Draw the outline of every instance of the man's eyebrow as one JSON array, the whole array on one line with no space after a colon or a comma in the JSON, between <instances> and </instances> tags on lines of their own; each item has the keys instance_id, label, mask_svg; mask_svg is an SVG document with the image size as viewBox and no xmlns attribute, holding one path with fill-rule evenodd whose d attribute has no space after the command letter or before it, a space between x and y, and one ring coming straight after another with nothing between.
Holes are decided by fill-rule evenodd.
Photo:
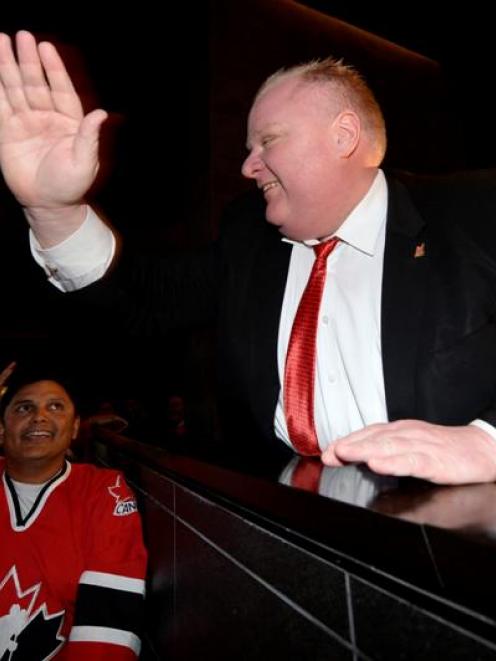
<instances>
[{"instance_id":1,"label":"man's eyebrow","mask_svg":"<svg viewBox=\"0 0 496 661\"><path fill-rule=\"evenodd\" d=\"M26 398L18 399L14 396L11 401L11 404L18 404L33 403L35 400L32 398ZM47 401L50 402L66 402L70 400L61 395L48 396Z\"/></svg>"},{"instance_id":2,"label":"man's eyebrow","mask_svg":"<svg viewBox=\"0 0 496 661\"><path fill-rule=\"evenodd\" d=\"M259 137L264 134L269 133L272 131L277 131L282 129L282 124L278 122L272 122L265 125L260 129L253 130L250 134L246 143L246 147L249 151L251 148L251 141L255 138Z\"/></svg>"},{"instance_id":3,"label":"man's eyebrow","mask_svg":"<svg viewBox=\"0 0 496 661\"><path fill-rule=\"evenodd\" d=\"M12 405L25 404L27 403L31 403L35 400L29 398L17 399L14 397L11 402Z\"/></svg>"}]
</instances>

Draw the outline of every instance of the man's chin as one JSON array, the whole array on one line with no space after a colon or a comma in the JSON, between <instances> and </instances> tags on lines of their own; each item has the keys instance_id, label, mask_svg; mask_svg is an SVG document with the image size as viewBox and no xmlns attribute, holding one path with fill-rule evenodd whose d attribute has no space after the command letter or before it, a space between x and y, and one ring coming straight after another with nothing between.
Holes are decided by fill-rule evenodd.
<instances>
[{"instance_id":1,"label":"man's chin","mask_svg":"<svg viewBox=\"0 0 496 661\"><path fill-rule=\"evenodd\" d=\"M299 235L299 234L294 232L289 228L283 224L276 225L275 223L271 223L276 226L278 230L286 239L297 242L302 242L309 239L308 237Z\"/></svg>"},{"instance_id":2,"label":"man's chin","mask_svg":"<svg viewBox=\"0 0 496 661\"><path fill-rule=\"evenodd\" d=\"M279 218L272 216L267 210L266 214L266 218L267 222L277 228L284 236L288 236L287 232L287 228L285 228L283 220Z\"/></svg>"},{"instance_id":3,"label":"man's chin","mask_svg":"<svg viewBox=\"0 0 496 661\"><path fill-rule=\"evenodd\" d=\"M267 212L266 217L267 222L277 228L280 233L286 238L295 241L302 241L307 239L309 237L303 236L305 237L300 236L298 232L294 232L287 224L285 224L284 220L271 215Z\"/></svg>"}]
</instances>

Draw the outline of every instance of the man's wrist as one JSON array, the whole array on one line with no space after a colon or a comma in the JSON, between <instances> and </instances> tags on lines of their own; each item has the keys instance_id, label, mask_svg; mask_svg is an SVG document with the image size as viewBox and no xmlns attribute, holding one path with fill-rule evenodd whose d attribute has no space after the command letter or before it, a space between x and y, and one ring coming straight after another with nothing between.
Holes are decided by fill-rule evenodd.
<instances>
[{"instance_id":1,"label":"man's wrist","mask_svg":"<svg viewBox=\"0 0 496 661\"><path fill-rule=\"evenodd\" d=\"M56 245L48 248L42 248L31 230L30 235L30 245L32 254L36 262L45 272L49 280L54 286L63 291L72 291L84 287L102 277L109 265L115 253L116 243L112 232L100 219L91 208L87 207L85 222L67 238Z\"/></svg>"},{"instance_id":2,"label":"man's wrist","mask_svg":"<svg viewBox=\"0 0 496 661\"><path fill-rule=\"evenodd\" d=\"M43 207L25 207L24 212L30 226L40 246L44 249L50 248L61 243L79 229L84 222L87 216L87 205L83 203L74 205L49 208Z\"/></svg>"}]
</instances>

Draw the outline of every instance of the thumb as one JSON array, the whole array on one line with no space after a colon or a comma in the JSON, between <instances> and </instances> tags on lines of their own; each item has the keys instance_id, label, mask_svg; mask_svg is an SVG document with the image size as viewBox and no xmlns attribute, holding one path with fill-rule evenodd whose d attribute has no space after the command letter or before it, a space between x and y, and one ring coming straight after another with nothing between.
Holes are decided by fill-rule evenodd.
<instances>
[{"instance_id":1,"label":"thumb","mask_svg":"<svg viewBox=\"0 0 496 661\"><path fill-rule=\"evenodd\" d=\"M78 132L75 137L73 150L74 152L74 158L76 162L95 161L95 170L98 160L99 137L101 128L104 122L108 118L108 114L103 110L97 109L85 116L80 124Z\"/></svg>"}]
</instances>

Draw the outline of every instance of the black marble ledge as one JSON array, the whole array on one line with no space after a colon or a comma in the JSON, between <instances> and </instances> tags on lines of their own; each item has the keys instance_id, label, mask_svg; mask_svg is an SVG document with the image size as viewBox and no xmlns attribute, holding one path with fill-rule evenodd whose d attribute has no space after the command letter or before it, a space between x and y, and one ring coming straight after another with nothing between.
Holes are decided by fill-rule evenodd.
<instances>
[{"instance_id":1,"label":"black marble ledge","mask_svg":"<svg viewBox=\"0 0 496 661\"><path fill-rule=\"evenodd\" d=\"M159 474L174 481L314 553L347 571L419 606L429 608L431 596L438 598L439 611L456 609L460 626L479 630L486 639L496 640L496 601L493 594L496 581L496 484L455 487L439 487L415 480L378 477L364 469L351 466L339 469L322 468L319 461L293 457L274 466L270 476L263 464L259 473L254 461L248 470L240 467L241 461L234 459L234 469L225 455L210 462L207 456L200 458L170 454L159 448L102 432L99 439L104 442L109 463L120 465L139 483L140 464L150 467ZM156 475L157 487L163 490L166 500L171 504L169 486Z\"/></svg>"}]
</instances>

